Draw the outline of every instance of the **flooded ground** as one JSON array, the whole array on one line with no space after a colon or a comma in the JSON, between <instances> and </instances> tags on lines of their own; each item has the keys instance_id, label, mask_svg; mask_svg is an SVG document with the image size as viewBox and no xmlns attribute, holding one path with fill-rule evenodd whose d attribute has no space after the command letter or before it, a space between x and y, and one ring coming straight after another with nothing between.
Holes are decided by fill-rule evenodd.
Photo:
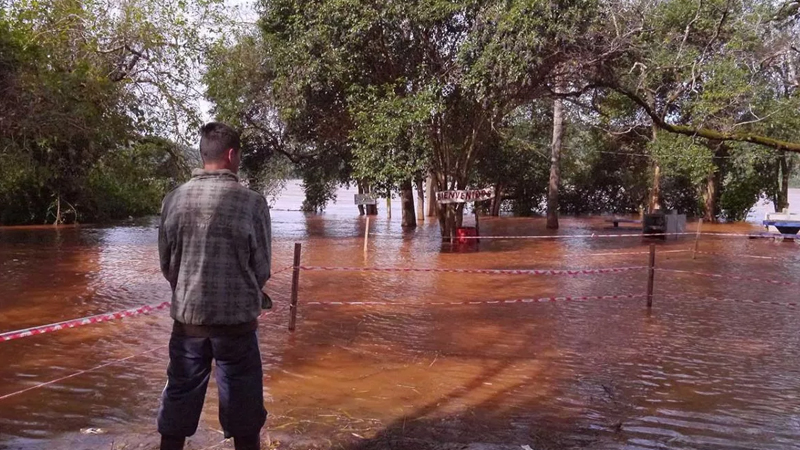
<instances>
[{"instance_id":1,"label":"flooded ground","mask_svg":"<svg viewBox=\"0 0 800 450\"><path fill-rule=\"evenodd\" d=\"M505 304L503 300L561 296L642 295L646 288L646 271L566 276L417 272L302 271L298 328L294 335L287 332L290 271L277 274L268 286L277 308L262 321L260 332L272 445L279 448L396 449L506 448L559 449L792 449L800 440L800 312L796 307L800 268L799 244L703 235L697 259L692 259L693 236L658 241L657 267L779 281L784 284L657 271L654 306L648 313L643 298ZM0 449L96 449L157 448L154 418L165 379L170 321L165 310L144 316L0 343L0 397L51 380L72 376L50 385L0 400ZM153 221L144 220L111 227L1 229L0 237L0 332L168 300L170 290L158 272L156 232ZM443 252L436 224L422 223L414 232L401 231L397 209L391 222L382 215L371 226L373 236L365 256L361 246L365 223L345 195L323 216L305 216L297 211L296 188L279 200L273 213L275 268L290 265L293 242L302 242L304 266L510 269L572 269L646 266L648 243L640 238L569 238L554 240L483 240L478 253ZM218 430L216 394L212 383L199 431L189 449L227 448ZM483 235L547 235L543 219L483 219ZM560 235L635 233L635 228L614 230L601 218L562 220ZM740 233L763 230L754 224L704 226L702 231ZM310 302L382 301L389 305L314 305ZM460 306L428 304L453 301L478 302ZM130 356L125 361L82 372Z\"/></svg>"}]
</instances>

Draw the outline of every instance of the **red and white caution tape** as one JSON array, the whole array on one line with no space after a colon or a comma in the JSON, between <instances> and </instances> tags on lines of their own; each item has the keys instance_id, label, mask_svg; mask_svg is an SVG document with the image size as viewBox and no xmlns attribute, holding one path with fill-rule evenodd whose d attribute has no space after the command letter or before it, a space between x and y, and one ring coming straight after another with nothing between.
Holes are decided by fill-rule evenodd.
<instances>
[{"instance_id":1,"label":"red and white caution tape","mask_svg":"<svg viewBox=\"0 0 800 450\"><path fill-rule=\"evenodd\" d=\"M590 238L634 238L651 237L674 236L679 236L688 235L695 236L696 233L683 232L681 233L659 233L647 234L635 233L613 234L600 234L596 233L588 234L560 235L530 235L488 236L460 236L453 239L465 239L480 240L484 239L491 240L516 240L539 239L567 239Z\"/></svg>"},{"instance_id":2,"label":"red and white caution tape","mask_svg":"<svg viewBox=\"0 0 800 450\"><path fill-rule=\"evenodd\" d=\"M772 260L792 262L800 262L800 260L792 258L752 255L743 254L723 253L714 252L700 251L695 252L699 254L710 255L714 255L730 257L735 258L746 258L768 260Z\"/></svg>"},{"instance_id":3,"label":"red and white caution tape","mask_svg":"<svg viewBox=\"0 0 800 450\"><path fill-rule=\"evenodd\" d=\"M589 238L628 238L686 236L697 236L697 232L680 232L676 233L654 233L650 234L635 233L613 234L599 234L595 233L589 234L559 235L520 235L498 236L461 236L454 239L475 239L479 240L484 239L494 240L545 239L566 239ZM712 237L753 238L776 238L780 237L791 238L800 238L800 235L783 234L773 233L700 233L701 236Z\"/></svg>"},{"instance_id":4,"label":"red and white caution tape","mask_svg":"<svg viewBox=\"0 0 800 450\"><path fill-rule=\"evenodd\" d=\"M777 285L794 286L800 285L799 283L777 280L757 278L755 277L744 277L740 276L719 274L681 270L673 269L655 268L656 271L663 272L685 274L722 279L730 279L740 281L749 281L769 283Z\"/></svg>"},{"instance_id":5,"label":"red and white caution tape","mask_svg":"<svg viewBox=\"0 0 800 450\"><path fill-rule=\"evenodd\" d=\"M770 300L735 299L731 298L721 298L709 296L699 296L694 299L701 300L708 300L722 302L747 303L748 304L765 304L779 306L784 306L792 308L800 306L800 303L796 302L781 302ZM685 295L678 295L668 294L663 297L685 300L687 296Z\"/></svg>"},{"instance_id":6,"label":"red and white caution tape","mask_svg":"<svg viewBox=\"0 0 800 450\"><path fill-rule=\"evenodd\" d=\"M369 301L321 301L304 302L304 305L313 306L396 306L407 307L430 306L452 306L475 305L497 305L506 304L539 303L573 301L606 300L611 300L637 298L642 298L647 296L644 294L626 294L622 295L586 296L569 296L513 299L499 300L465 301L443 302L413 302L409 303L391 302Z\"/></svg>"},{"instance_id":7,"label":"red and white caution tape","mask_svg":"<svg viewBox=\"0 0 800 450\"><path fill-rule=\"evenodd\" d=\"M165 302L155 305L147 305L136 308L110 313L103 314L76 319L14 331L7 332L0 334L0 342L3 342L26 337L49 333L65 329L126 318L149 313L158 310L166 308L170 306L170 302Z\"/></svg>"},{"instance_id":8,"label":"red and white caution tape","mask_svg":"<svg viewBox=\"0 0 800 450\"><path fill-rule=\"evenodd\" d=\"M779 306L794 307L798 306L798 302L782 302L763 300L739 299L722 298L708 297L703 297L710 300L732 302L744 303L755 304L766 304Z\"/></svg>"},{"instance_id":9,"label":"red and white caution tape","mask_svg":"<svg viewBox=\"0 0 800 450\"><path fill-rule=\"evenodd\" d=\"M291 265L284 267L275 272L274 271L271 275L273 276L281 273L291 269L295 266L292 265Z\"/></svg>"},{"instance_id":10,"label":"red and white caution tape","mask_svg":"<svg viewBox=\"0 0 800 450\"><path fill-rule=\"evenodd\" d=\"M58 383L62 381L88 373L113 365L121 363L131 359L151 353L167 347L167 344L148 350L122 358L107 362L88 369L83 370L45 382L36 384L27 388L17 391L2 395L0 395L0 401L29 391L30 391ZM258 316L260 319L273 312L271 311L267 311ZM157 306L169 305L170 303L166 302Z\"/></svg>"},{"instance_id":11,"label":"red and white caution tape","mask_svg":"<svg viewBox=\"0 0 800 450\"><path fill-rule=\"evenodd\" d=\"M520 275L572 275L593 274L616 273L647 269L646 266L623 267L615 268L585 269L576 269L572 270L566 269L470 269L415 268L389 268L367 267L331 267L309 266L301 266L300 269L306 271L342 271L365 272L426 272L449 273L468 273L491 274Z\"/></svg>"},{"instance_id":12,"label":"red and white caution tape","mask_svg":"<svg viewBox=\"0 0 800 450\"><path fill-rule=\"evenodd\" d=\"M582 257L601 256L631 255L649 255L650 251L637 251L633 252L613 252L591 253L579 253L565 255L568 256ZM674 250L658 250L658 254L669 253L686 253L694 251L690 249L676 249ZM543 254L551 254L548 252L540 252Z\"/></svg>"}]
</instances>

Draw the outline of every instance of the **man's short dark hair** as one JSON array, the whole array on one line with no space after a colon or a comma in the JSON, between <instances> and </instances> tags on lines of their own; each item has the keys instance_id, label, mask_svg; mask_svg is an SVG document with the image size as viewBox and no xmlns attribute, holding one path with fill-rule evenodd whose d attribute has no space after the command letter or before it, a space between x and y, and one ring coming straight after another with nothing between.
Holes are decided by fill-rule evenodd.
<instances>
[{"instance_id":1,"label":"man's short dark hair","mask_svg":"<svg viewBox=\"0 0 800 450\"><path fill-rule=\"evenodd\" d=\"M202 127L200 131L201 137L199 146L201 155L204 162L210 162L222 160L229 149L240 150L241 146L240 134L233 128L223 123L217 122L210 122Z\"/></svg>"}]
</instances>

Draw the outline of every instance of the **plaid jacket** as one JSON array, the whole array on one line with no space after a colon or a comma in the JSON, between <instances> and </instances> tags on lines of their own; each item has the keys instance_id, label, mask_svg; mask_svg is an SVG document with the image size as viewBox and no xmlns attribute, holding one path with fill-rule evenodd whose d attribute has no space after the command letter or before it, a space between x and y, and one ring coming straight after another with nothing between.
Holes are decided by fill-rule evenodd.
<instances>
[{"instance_id":1,"label":"plaid jacket","mask_svg":"<svg viewBox=\"0 0 800 450\"><path fill-rule=\"evenodd\" d=\"M197 168L192 174L192 179L167 195L163 201L159 234L159 248L161 271L172 287L171 317L180 323L192 325L232 325L250 322L256 319L261 311L262 288L270 276L271 254L271 227L268 207L264 197L242 186L235 174L227 170L207 171Z\"/></svg>"}]
</instances>

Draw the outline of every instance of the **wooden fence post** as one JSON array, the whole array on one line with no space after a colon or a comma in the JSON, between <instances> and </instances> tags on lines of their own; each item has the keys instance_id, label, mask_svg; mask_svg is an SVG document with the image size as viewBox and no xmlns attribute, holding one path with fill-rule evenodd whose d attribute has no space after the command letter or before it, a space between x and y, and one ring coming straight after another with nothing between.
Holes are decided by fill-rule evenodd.
<instances>
[{"instance_id":1,"label":"wooden fence post","mask_svg":"<svg viewBox=\"0 0 800 450\"><path fill-rule=\"evenodd\" d=\"M364 237L364 242L363 249L365 254L367 253L368 249L368 242L369 232L370 222L370 218L371 217L367 216L366 221L366 225Z\"/></svg>"},{"instance_id":2,"label":"wooden fence post","mask_svg":"<svg viewBox=\"0 0 800 450\"><path fill-rule=\"evenodd\" d=\"M301 243L295 243L294 252L293 272L292 281L290 312L291 313L289 327L290 331L295 331L297 310L299 285L300 267Z\"/></svg>"},{"instance_id":3,"label":"wooden fence post","mask_svg":"<svg viewBox=\"0 0 800 450\"><path fill-rule=\"evenodd\" d=\"M699 241L701 234L701 230L703 222L703 219L700 219L698 223L698 229L697 227L696 237L693 254L693 259L696 259L696 255L698 251L699 245Z\"/></svg>"},{"instance_id":4,"label":"wooden fence post","mask_svg":"<svg viewBox=\"0 0 800 450\"><path fill-rule=\"evenodd\" d=\"M647 297L647 307L649 310L652 306L653 301L654 279L655 255L655 244L651 244L650 247L649 261L648 272Z\"/></svg>"}]
</instances>

